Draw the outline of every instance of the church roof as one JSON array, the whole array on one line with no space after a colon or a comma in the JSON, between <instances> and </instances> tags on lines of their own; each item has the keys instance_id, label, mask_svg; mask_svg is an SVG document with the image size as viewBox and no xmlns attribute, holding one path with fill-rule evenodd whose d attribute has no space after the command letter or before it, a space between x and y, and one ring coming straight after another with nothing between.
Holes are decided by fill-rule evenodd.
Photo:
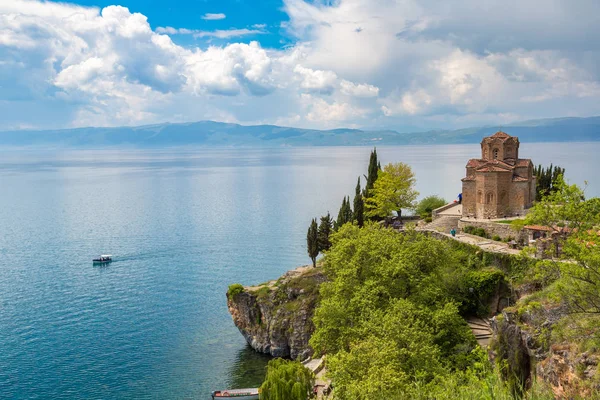
<instances>
[{"instance_id":1,"label":"church roof","mask_svg":"<svg viewBox=\"0 0 600 400\"><path fill-rule=\"evenodd\" d=\"M511 136L506 133L502 131L498 131L493 135L489 137L494 138L507 139L511 137Z\"/></svg>"},{"instance_id":2,"label":"church roof","mask_svg":"<svg viewBox=\"0 0 600 400\"><path fill-rule=\"evenodd\" d=\"M510 171L515 167L503 161L499 160L470 159L467 164L467 168L474 168L477 172Z\"/></svg>"},{"instance_id":3,"label":"church roof","mask_svg":"<svg viewBox=\"0 0 600 400\"><path fill-rule=\"evenodd\" d=\"M499 165L490 164L486 164L476 169L477 172L509 172L513 169L509 166Z\"/></svg>"},{"instance_id":4,"label":"church roof","mask_svg":"<svg viewBox=\"0 0 600 400\"><path fill-rule=\"evenodd\" d=\"M518 137L509 135L505 132L501 131L499 131L494 134L490 136L486 137L484 137L483 142L496 141L500 141L504 142L509 141L517 142L518 144Z\"/></svg>"},{"instance_id":5,"label":"church roof","mask_svg":"<svg viewBox=\"0 0 600 400\"><path fill-rule=\"evenodd\" d=\"M529 159L518 159L515 164L515 167L528 167L531 162L531 160Z\"/></svg>"},{"instance_id":6,"label":"church roof","mask_svg":"<svg viewBox=\"0 0 600 400\"><path fill-rule=\"evenodd\" d=\"M518 175L514 175L512 180L515 182L525 182L529 181L529 179Z\"/></svg>"}]
</instances>

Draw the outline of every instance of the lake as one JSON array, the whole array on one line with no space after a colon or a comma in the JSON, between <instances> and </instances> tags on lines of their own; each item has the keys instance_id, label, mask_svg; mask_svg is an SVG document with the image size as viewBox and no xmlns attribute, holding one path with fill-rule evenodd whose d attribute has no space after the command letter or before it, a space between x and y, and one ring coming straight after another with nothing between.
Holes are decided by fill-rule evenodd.
<instances>
[{"instance_id":1,"label":"lake","mask_svg":"<svg viewBox=\"0 0 600 400\"><path fill-rule=\"evenodd\" d=\"M211 390L260 384L268 358L250 350L228 314L225 294L229 283L254 284L279 277L285 271L310 262L305 249L306 231L311 219L330 211L335 218L344 195L353 195L357 177L366 173L370 149L362 147L317 148L21 151L0 149L0 369L0 397L18 399L76 398L95 399L133 398L138 399L209 399ZM382 163L402 161L413 166L422 197L435 193L452 201L460 191L466 160L479 157L479 145L381 147L378 151ZM580 184L588 180L587 196L600 196L599 166L600 142L595 143L521 144L520 155L542 164L554 163L566 168L568 180ZM102 253L114 254L115 262L105 267L92 267L92 258Z\"/></svg>"}]
</instances>

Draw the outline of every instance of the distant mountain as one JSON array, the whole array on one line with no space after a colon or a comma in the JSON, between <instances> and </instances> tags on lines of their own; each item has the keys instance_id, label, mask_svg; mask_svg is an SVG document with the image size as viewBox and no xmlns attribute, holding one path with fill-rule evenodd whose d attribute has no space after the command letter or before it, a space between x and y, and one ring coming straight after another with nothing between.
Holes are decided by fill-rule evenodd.
<instances>
[{"instance_id":1,"label":"distant mountain","mask_svg":"<svg viewBox=\"0 0 600 400\"><path fill-rule=\"evenodd\" d=\"M194 145L205 146L266 147L295 146L337 146L435 144L479 143L483 137L500 130L519 137L522 142L549 142L600 141L600 116L587 118L563 118L526 121L509 125L481 127L456 130L444 130L408 133L401 133L391 130L370 131L354 129L316 130L285 127L270 125L246 126L235 124L206 121L190 123L171 123L133 127L101 128L87 128L41 131L10 131L0 132L0 146L37 147L60 148L69 147L90 148L113 147L165 147Z\"/></svg>"}]
</instances>

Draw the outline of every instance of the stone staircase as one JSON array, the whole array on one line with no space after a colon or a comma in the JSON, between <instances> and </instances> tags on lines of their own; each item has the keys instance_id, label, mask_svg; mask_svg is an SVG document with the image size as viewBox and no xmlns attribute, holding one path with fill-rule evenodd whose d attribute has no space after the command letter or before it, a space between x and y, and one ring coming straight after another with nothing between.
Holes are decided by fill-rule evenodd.
<instances>
[{"instance_id":1,"label":"stone staircase","mask_svg":"<svg viewBox=\"0 0 600 400\"><path fill-rule=\"evenodd\" d=\"M467 322L473 333L479 345L483 347L487 347L491 340L493 333L491 329L490 325L488 321L480 318L475 317L467 318Z\"/></svg>"},{"instance_id":2,"label":"stone staircase","mask_svg":"<svg viewBox=\"0 0 600 400\"><path fill-rule=\"evenodd\" d=\"M443 215L445 216L440 216L430 223L423 227L424 230L431 230L445 233L449 233L452 228L458 231L458 223L461 218L460 216L453 216Z\"/></svg>"}]
</instances>

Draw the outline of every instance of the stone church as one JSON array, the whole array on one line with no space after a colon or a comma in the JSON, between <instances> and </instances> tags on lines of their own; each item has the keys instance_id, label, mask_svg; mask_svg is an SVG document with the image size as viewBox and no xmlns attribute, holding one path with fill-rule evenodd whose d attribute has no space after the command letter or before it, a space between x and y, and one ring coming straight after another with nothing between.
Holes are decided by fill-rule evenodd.
<instances>
[{"instance_id":1,"label":"stone church","mask_svg":"<svg viewBox=\"0 0 600 400\"><path fill-rule=\"evenodd\" d=\"M498 218L521 215L530 207L535 198L536 184L533 172L533 164L531 159L519 159L519 139L500 131L483 139L481 143L481 158L469 160L466 166L466 177L462 179L462 216L481 219Z\"/></svg>"}]
</instances>

